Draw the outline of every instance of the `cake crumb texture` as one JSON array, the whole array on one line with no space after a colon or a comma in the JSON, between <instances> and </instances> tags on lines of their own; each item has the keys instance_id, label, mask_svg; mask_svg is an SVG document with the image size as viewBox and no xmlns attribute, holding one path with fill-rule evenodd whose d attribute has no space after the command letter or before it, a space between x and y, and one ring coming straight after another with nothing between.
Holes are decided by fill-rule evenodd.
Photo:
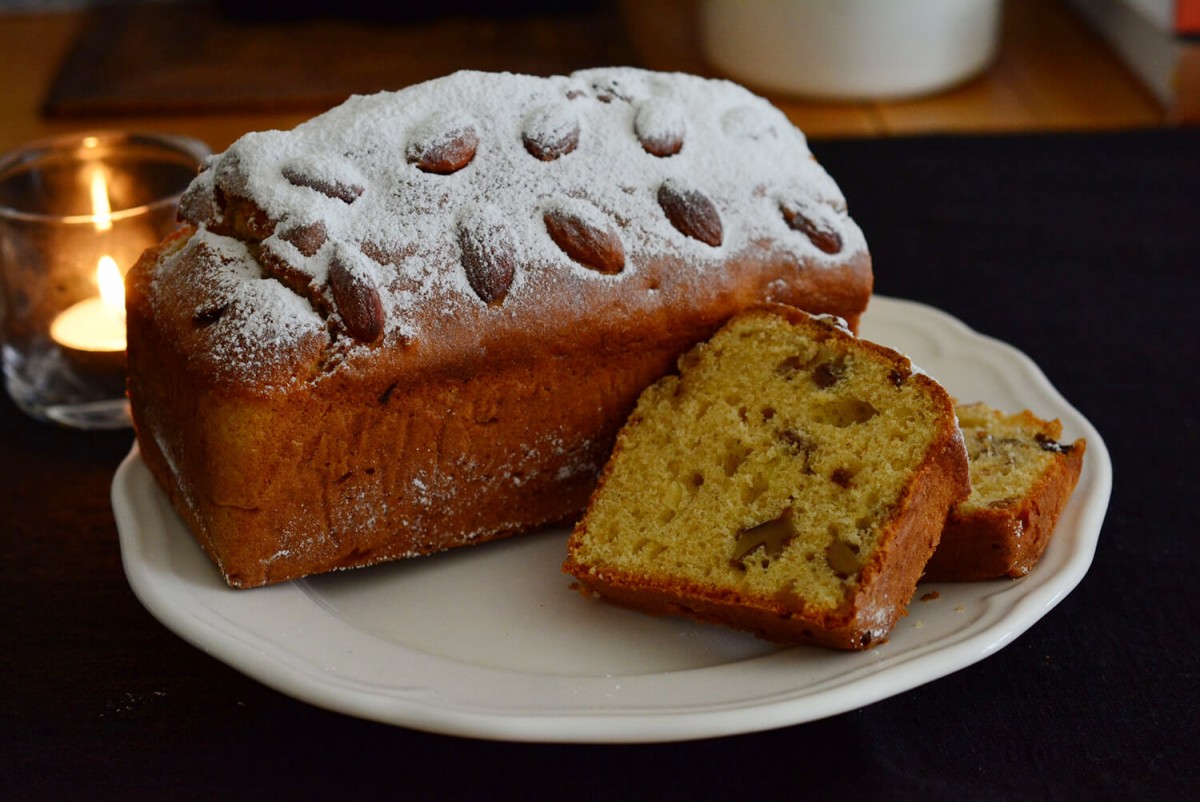
<instances>
[{"instance_id":1,"label":"cake crumb texture","mask_svg":"<svg viewBox=\"0 0 1200 802\"><path fill-rule=\"evenodd\" d=\"M667 376L645 392L624 429L587 512L572 534L565 569L576 577L584 591L655 612L678 613L748 629L772 640L816 642L844 648L865 648L884 640L910 599L922 569L935 546L949 507L968 493L966 454L949 398L942 387L894 351L857 339L836 320L781 307L758 307L739 315L711 339L680 358L678 374Z\"/></svg>"}]
</instances>

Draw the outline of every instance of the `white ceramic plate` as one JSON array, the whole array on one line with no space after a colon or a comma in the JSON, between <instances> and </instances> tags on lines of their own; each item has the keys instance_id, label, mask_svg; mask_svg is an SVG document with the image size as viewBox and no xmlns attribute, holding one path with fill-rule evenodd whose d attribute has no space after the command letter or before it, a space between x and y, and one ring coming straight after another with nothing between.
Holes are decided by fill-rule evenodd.
<instances>
[{"instance_id":1,"label":"white ceramic plate","mask_svg":"<svg viewBox=\"0 0 1200 802\"><path fill-rule=\"evenodd\" d=\"M928 682L983 659L1009 643L1045 615L1079 583L1091 563L1112 486L1108 452L1096 429L1065 401L1028 357L928 306L876 296L862 324L862 336L904 351L960 398L1062 419L1065 439L1088 438L1081 481L1040 564L1024 579L922 586L888 642L864 653L842 653L810 647L780 648L735 631L644 615L582 598L560 570L568 530L557 528L472 549L247 591L230 591L192 539L134 449L114 479L113 500L127 578L140 600L165 625L198 647L272 688L319 706L369 719L440 733L522 741L641 742L690 739L772 729L853 710ZM937 599L919 599L933 589Z\"/></svg>"}]
</instances>

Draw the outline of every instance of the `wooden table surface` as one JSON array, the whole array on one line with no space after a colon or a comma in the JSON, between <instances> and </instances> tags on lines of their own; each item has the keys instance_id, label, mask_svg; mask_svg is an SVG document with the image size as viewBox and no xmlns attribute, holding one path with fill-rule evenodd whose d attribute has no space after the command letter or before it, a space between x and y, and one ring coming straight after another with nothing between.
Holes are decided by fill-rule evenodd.
<instances>
[{"instance_id":1,"label":"wooden table surface","mask_svg":"<svg viewBox=\"0 0 1200 802\"><path fill-rule=\"evenodd\" d=\"M995 62L979 77L934 96L894 102L813 103L775 95L770 96L811 138L879 136L947 132L1063 131L1154 127L1167 125L1164 111L1108 48L1076 15L1056 0L1006 0L1001 46ZM189 115L96 116L49 120L39 113L57 69L87 21L80 13L34 14L0 14L0 152L32 139L72 130L109 127L182 133L200 137L219 152L245 131L269 128L289 128L312 115L310 111L243 111ZM693 0L630 0L621 6L632 49L646 67L713 74L697 50Z\"/></svg>"}]
</instances>

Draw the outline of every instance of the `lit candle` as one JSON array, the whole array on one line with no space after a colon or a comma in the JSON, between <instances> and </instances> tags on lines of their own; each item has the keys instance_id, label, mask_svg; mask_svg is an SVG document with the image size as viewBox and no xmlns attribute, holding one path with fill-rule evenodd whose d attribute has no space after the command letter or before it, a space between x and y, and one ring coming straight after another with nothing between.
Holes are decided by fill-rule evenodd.
<instances>
[{"instance_id":1,"label":"lit candle","mask_svg":"<svg viewBox=\"0 0 1200 802\"><path fill-rule=\"evenodd\" d=\"M97 261L96 280L100 295L76 303L57 316L51 323L50 332L52 338L65 348L89 352L124 352L126 345L123 278L116 262L110 255L104 255ZM103 166L97 164L92 173L89 188L93 213L93 225L98 233L112 230L112 215L107 182Z\"/></svg>"},{"instance_id":2,"label":"lit candle","mask_svg":"<svg viewBox=\"0 0 1200 802\"><path fill-rule=\"evenodd\" d=\"M71 306L52 321L50 332L53 339L63 346L82 351L105 352L123 351L126 346L126 340L123 280L118 265L109 255L101 256L97 266L96 277L100 293L99 297L88 298Z\"/></svg>"},{"instance_id":3,"label":"lit candle","mask_svg":"<svg viewBox=\"0 0 1200 802\"><path fill-rule=\"evenodd\" d=\"M123 275L147 248L175 229L179 199L210 150L200 141L169 135L101 132L64 135L34 142L0 156L0 284L16 301L0 312L0 339L3 343L3 386L20 409L37 419L82 429L124 428L130 426L125 377L127 345Z\"/></svg>"},{"instance_id":4,"label":"lit candle","mask_svg":"<svg viewBox=\"0 0 1200 802\"><path fill-rule=\"evenodd\" d=\"M107 184L102 166L98 166L93 170L90 186L90 193L93 210L95 231L100 232L111 230L112 226L111 205L108 195Z\"/></svg>"}]
</instances>

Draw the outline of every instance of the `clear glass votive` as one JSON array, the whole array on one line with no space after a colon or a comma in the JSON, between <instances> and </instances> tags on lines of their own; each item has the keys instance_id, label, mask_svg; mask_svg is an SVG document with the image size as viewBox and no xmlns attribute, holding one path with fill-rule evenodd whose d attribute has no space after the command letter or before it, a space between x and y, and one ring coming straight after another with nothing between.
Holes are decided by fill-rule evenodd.
<instances>
[{"instance_id":1,"label":"clear glass votive","mask_svg":"<svg viewBox=\"0 0 1200 802\"><path fill-rule=\"evenodd\" d=\"M99 132L61 136L35 142L0 156L0 338L5 386L16 405L34 418L83 429L113 429L130 425L124 389L125 335L123 276L145 250L175 228L178 200L211 149L199 140L173 135Z\"/></svg>"}]
</instances>

